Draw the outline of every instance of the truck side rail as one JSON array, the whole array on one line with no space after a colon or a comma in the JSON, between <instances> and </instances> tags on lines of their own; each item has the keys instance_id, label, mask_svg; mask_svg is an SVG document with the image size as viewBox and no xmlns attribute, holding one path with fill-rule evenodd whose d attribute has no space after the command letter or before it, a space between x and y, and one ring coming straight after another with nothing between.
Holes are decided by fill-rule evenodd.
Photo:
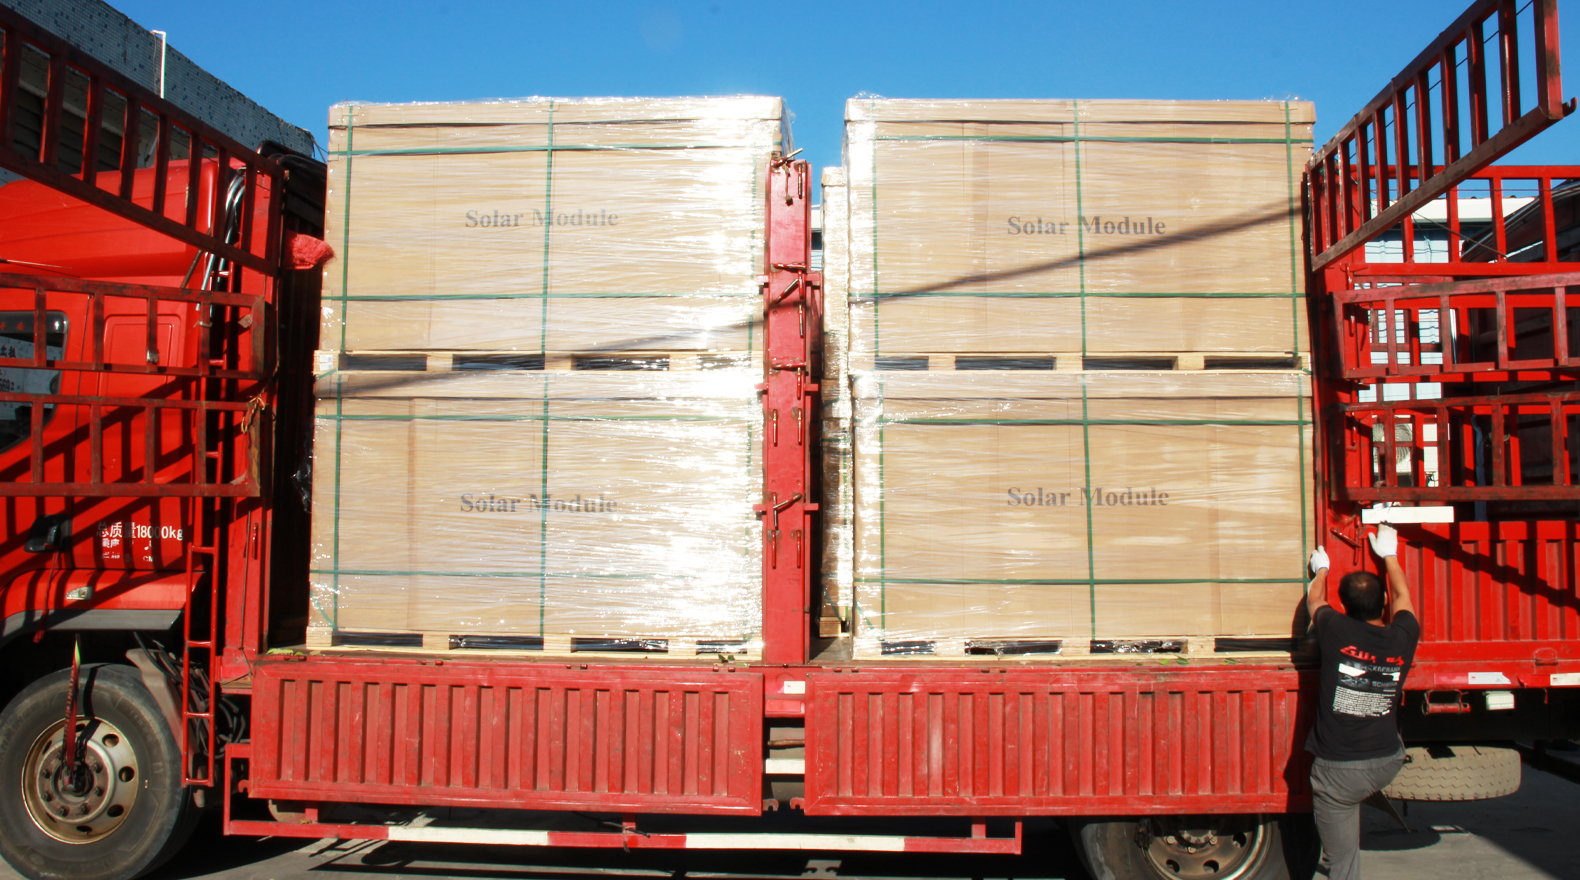
<instances>
[{"instance_id":1,"label":"truck side rail","mask_svg":"<svg viewBox=\"0 0 1580 880\"><path fill-rule=\"evenodd\" d=\"M1527 47L1534 57L1534 106L1522 98L1520 52L1521 10L1513 0L1480 0L1463 13L1315 154L1307 167L1309 210L1308 241L1311 270L1319 271L1414 214L1418 209L1576 109L1575 101L1562 102L1556 0L1533 0L1527 5L1534 44ZM1491 70L1486 46L1491 29L1496 31L1496 66ZM1501 106L1501 125L1493 130L1490 118L1492 100Z\"/></svg>"},{"instance_id":2,"label":"truck side rail","mask_svg":"<svg viewBox=\"0 0 1580 880\"><path fill-rule=\"evenodd\" d=\"M9 9L0 6L0 166L265 276L272 275L278 264L280 199L271 199L269 223L256 222L253 203L259 178L280 178L279 164L235 141ZM222 169L233 169L245 178L239 235L231 242L214 220L222 214L223 187L201 188L202 161L187 161L188 184L183 193L170 193L167 180L172 161L212 160ZM134 173L138 168L156 168L152 204L133 199ZM19 120L24 93L42 99L35 130ZM83 96L81 113L67 106L67 91ZM43 65L47 69L41 89L36 76L25 75ZM113 169L100 169L113 157Z\"/></svg>"}]
</instances>

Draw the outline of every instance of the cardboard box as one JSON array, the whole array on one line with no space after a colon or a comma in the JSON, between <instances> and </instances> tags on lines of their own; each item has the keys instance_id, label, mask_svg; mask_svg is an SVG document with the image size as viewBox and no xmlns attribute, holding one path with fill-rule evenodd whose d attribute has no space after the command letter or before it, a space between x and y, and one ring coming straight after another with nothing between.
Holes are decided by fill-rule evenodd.
<instances>
[{"instance_id":1,"label":"cardboard box","mask_svg":"<svg viewBox=\"0 0 1580 880\"><path fill-rule=\"evenodd\" d=\"M1072 375L1027 371L1011 373L873 373L857 381L855 578L860 642L948 639L1095 639L1196 636L1292 635L1304 591L1309 522L1309 379L1300 373L1093 373Z\"/></svg>"},{"instance_id":2,"label":"cardboard box","mask_svg":"<svg viewBox=\"0 0 1580 880\"><path fill-rule=\"evenodd\" d=\"M870 356L914 352L1299 352L1307 350L1299 219L1299 183L1311 144L1312 108L1309 102L941 101L854 99L847 103L846 147L849 182L853 350Z\"/></svg>"},{"instance_id":3,"label":"cardboard box","mask_svg":"<svg viewBox=\"0 0 1580 880\"><path fill-rule=\"evenodd\" d=\"M750 369L707 373L340 374L320 380L316 416L313 505L312 625L340 630L468 635L756 639L761 619L761 529L752 507L760 494L760 410Z\"/></svg>"},{"instance_id":4,"label":"cardboard box","mask_svg":"<svg viewBox=\"0 0 1580 880\"><path fill-rule=\"evenodd\" d=\"M396 105L342 104L332 108L326 239L337 252L325 270L323 347L344 350L658 351L747 349L756 320L764 206L760 182L769 154L785 142L782 105L778 98L735 97L691 99L536 99L479 103Z\"/></svg>"}]
</instances>

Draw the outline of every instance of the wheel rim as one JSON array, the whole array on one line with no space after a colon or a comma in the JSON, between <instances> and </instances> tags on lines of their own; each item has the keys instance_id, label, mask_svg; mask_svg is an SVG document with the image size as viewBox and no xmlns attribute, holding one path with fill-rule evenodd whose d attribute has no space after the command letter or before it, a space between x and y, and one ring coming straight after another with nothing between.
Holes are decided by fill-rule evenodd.
<instances>
[{"instance_id":1,"label":"wheel rim","mask_svg":"<svg viewBox=\"0 0 1580 880\"><path fill-rule=\"evenodd\" d=\"M1157 876L1165 878L1228 880L1247 876L1260 865L1266 853L1268 836L1263 824L1257 817L1213 816L1171 816L1158 818L1141 825L1145 836L1144 849L1148 861Z\"/></svg>"},{"instance_id":2,"label":"wheel rim","mask_svg":"<svg viewBox=\"0 0 1580 880\"><path fill-rule=\"evenodd\" d=\"M73 844L91 843L113 833L128 817L142 781L135 753L123 734L112 724L96 719L77 722L77 735L82 744L81 759L70 777L65 770L63 732L66 724L63 720L46 729L33 743L24 766L21 797L31 819L40 830L56 840Z\"/></svg>"}]
</instances>

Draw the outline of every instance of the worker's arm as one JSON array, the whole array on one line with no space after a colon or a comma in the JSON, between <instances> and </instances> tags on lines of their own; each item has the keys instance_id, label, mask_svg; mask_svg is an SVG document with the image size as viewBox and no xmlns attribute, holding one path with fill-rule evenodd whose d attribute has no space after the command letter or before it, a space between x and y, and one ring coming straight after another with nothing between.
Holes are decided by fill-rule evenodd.
<instances>
[{"instance_id":1,"label":"worker's arm","mask_svg":"<svg viewBox=\"0 0 1580 880\"><path fill-rule=\"evenodd\" d=\"M1379 526L1377 533L1370 537L1373 550L1381 558L1386 570L1386 577L1390 599L1389 603L1390 619L1405 611L1415 613L1407 579L1397 556L1397 532L1390 526L1386 524Z\"/></svg>"},{"instance_id":2,"label":"worker's arm","mask_svg":"<svg viewBox=\"0 0 1580 880\"><path fill-rule=\"evenodd\" d=\"M1308 612L1313 622L1319 609L1328 605L1326 598L1326 585L1329 567L1329 560L1323 547L1319 546L1312 554L1310 560L1310 566L1315 574L1308 587L1307 602Z\"/></svg>"}]
</instances>

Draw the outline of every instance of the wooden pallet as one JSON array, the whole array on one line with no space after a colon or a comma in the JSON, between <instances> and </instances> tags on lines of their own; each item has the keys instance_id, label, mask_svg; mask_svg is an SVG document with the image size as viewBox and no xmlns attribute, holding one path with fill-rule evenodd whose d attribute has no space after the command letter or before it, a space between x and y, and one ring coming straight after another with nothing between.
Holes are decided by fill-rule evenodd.
<instances>
[{"instance_id":1,"label":"wooden pallet","mask_svg":"<svg viewBox=\"0 0 1580 880\"><path fill-rule=\"evenodd\" d=\"M332 372L497 372L654 371L690 372L719 369L742 369L760 365L760 355L734 351L709 353L657 351L581 352L461 351L354 351L320 350L315 352L314 373L321 374Z\"/></svg>"},{"instance_id":2,"label":"wooden pallet","mask_svg":"<svg viewBox=\"0 0 1580 880\"><path fill-rule=\"evenodd\" d=\"M980 661L1005 660L1048 662L1102 660L1146 660L1184 662L1194 659L1212 660L1282 658L1309 652L1312 648L1308 641L1285 636L1198 637L1194 636L1126 639L1054 638L1045 639L955 638L888 640L871 637L856 638L853 657L862 660L953 659Z\"/></svg>"},{"instance_id":3,"label":"wooden pallet","mask_svg":"<svg viewBox=\"0 0 1580 880\"><path fill-rule=\"evenodd\" d=\"M1024 352L981 354L937 353L864 354L851 356L852 369L890 371L1021 371L1096 372L1126 370L1155 371L1208 371L1249 370L1266 371L1309 370L1309 355L1273 352L1239 353L1159 352L1105 353L1098 355L1084 355L1079 352Z\"/></svg>"},{"instance_id":4,"label":"wooden pallet","mask_svg":"<svg viewBox=\"0 0 1580 880\"><path fill-rule=\"evenodd\" d=\"M314 626L307 629L305 646L310 649L426 653L441 652L471 655L616 657L632 660L717 660L722 657L738 660L761 660L761 644L758 640L727 638L636 637L593 637L558 634L539 636L434 633L430 632L339 630L325 626Z\"/></svg>"}]
</instances>

